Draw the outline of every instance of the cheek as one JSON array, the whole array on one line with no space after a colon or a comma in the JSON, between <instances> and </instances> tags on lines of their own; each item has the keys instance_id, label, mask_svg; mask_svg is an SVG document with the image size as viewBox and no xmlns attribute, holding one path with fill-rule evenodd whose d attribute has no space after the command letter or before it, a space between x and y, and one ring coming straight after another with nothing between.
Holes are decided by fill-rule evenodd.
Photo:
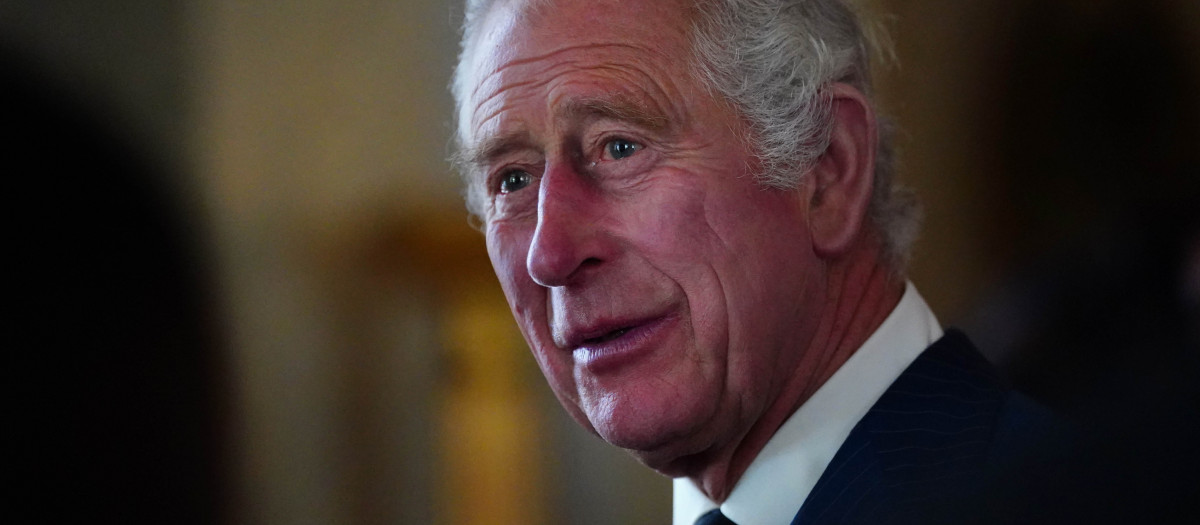
<instances>
[{"instance_id":1,"label":"cheek","mask_svg":"<svg viewBox=\"0 0 1200 525\"><path fill-rule=\"evenodd\" d=\"M489 225L487 232L487 250L496 274L516 322L527 342L536 354L540 344L549 343L546 313L546 291L532 280L527 270L526 261L530 239L530 235L520 229L506 227L502 225Z\"/></svg>"},{"instance_id":2,"label":"cheek","mask_svg":"<svg viewBox=\"0 0 1200 525\"><path fill-rule=\"evenodd\" d=\"M518 307L526 307L528 298L523 296L529 294L531 287L536 287L529 276L526 265L526 261L531 235L520 229L501 223L489 223L486 232L486 247L494 270L506 296L515 313Z\"/></svg>"},{"instance_id":3,"label":"cheek","mask_svg":"<svg viewBox=\"0 0 1200 525\"><path fill-rule=\"evenodd\" d=\"M489 255L519 328L527 342L534 358L555 395L566 410L580 425L589 430L593 428L579 407L579 398L574 380L570 354L559 350L554 346L550 335L546 308L547 290L533 282L528 273L525 262L531 235L518 228L504 225L489 225L487 232L487 246Z\"/></svg>"},{"instance_id":4,"label":"cheek","mask_svg":"<svg viewBox=\"0 0 1200 525\"><path fill-rule=\"evenodd\" d=\"M638 240L637 244L661 260L675 260L682 262L696 259L695 252L702 251L711 241L711 231L705 226L704 191L695 181L695 175L687 172L670 171L650 190L640 194L623 210L624 222L621 226L625 237Z\"/></svg>"},{"instance_id":5,"label":"cheek","mask_svg":"<svg viewBox=\"0 0 1200 525\"><path fill-rule=\"evenodd\" d=\"M528 272L526 262L531 236L528 229L509 223L489 224L487 232L487 249L493 266L519 328L543 369L549 375L552 367L559 366L547 361L549 356L556 354L549 332L547 312L547 289L534 282Z\"/></svg>"}]
</instances>

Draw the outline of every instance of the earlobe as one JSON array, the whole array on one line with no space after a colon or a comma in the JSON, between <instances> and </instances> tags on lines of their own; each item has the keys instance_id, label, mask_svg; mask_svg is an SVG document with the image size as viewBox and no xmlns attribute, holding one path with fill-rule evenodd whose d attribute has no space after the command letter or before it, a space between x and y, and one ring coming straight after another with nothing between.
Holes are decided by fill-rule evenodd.
<instances>
[{"instance_id":1,"label":"earlobe","mask_svg":"<svg viewBox=\"0 0 1200 525\"><path fill-rule=\"evenodd\" d=\"M864 94L852 86L840 83L829 86L833 97L831 113L832 127L829 145L810 173L809 223L815 253L822 258L835 258L849 251L862 235L874 185L875 158L878 138L876 117Z\"/></svg>"}]
</instances>

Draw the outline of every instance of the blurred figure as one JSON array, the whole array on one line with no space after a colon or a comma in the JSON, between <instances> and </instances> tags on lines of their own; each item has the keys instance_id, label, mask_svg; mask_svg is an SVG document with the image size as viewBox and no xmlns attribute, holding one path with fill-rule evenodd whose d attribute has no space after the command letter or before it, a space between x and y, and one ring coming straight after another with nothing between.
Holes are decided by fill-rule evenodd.
<instances>
[{"instance_id":1,"label":"blurred figure","mask_svg":"<svg viewBox=\"0 0 1200 525\"><path fill-rule=\"evenodd\" d=\"M11 372L19 418L10 428L15 438L16 513L24 523L217 523L223 514L222 417L224 403L218 339L213 324L209 281L195 213L188 213L172 190L177 181L133 152L93 110L80 104L70 89L60 85L22 55L0 55L0 98L6 106L4 143L9 223L17 242L8 251L18 264L10 279L15 282Z\"/></svg>"},{"instance_id":2,"label":"blurred figure","mask_svg":"<svg viewBox=\"0 0 1200 525\"><path fill-rule=\"evenodd\" d=\"M1116 372L1136 377L1154 367L1194 356L1200 319L1187 292L1189 276L1196 273L1193 253L1200 233L1200 101L1199 67L1179 52L1186 47L1169 24L1174 13L1161 2L1146 2L1133 9L1123 3L1101 2L1091 5L1035 2L1023 8L1003 69L996 74L1004 83L996 104L1003 128L1001 148L1006 176L997 186L1007 225L999 250L1022 255L1010 279L1002 283L969 324L984 346L1010 368L1019 383L1040 397L1064 407L1081 402L1105 375Z\"/></svg>"},{"instance_id":3,"label":"blurred figure","mask_svg":"<svg viewBox=\"0 0 1200 525\"><path fill-rule=\"evenodd\" d=\"M1200 257L1200 64L1181 51L1189 49L1174 19L1182 10L1168 2L1024 3L998 76L1002 85L996 105L1002 128L1001 158L1009 177L997 188L1006 208L1006 249L1026 255L966 323L986 353L1005 365L1017 385L1073 418L1085 437L1080 455L1057 476L1047 475L1056 498L1048 502L1070 522L1109 523L1146 522L1193 522L1198 515L1191 500L1200 490L1195 474L1200 462L1194 447L1200 436L1200 314ZM1042 523L1062 522L1045 516Z\"/></svg>"}]
</instances>

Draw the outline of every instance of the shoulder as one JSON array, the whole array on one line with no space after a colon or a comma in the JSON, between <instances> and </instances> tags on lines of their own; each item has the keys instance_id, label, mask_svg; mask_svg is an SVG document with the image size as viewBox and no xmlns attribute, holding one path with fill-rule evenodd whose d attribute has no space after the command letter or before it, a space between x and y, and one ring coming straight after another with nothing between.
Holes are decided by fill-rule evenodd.
<instances>
[{"instance_id":1,"label":"shoulder","mask_svg":"<svg viewBox=\"0 0 1200 525\"><path fill-rule=\"evenodd\" d=\"M1043 457L1056 455L1068 427L1051 411L1013 389L960 331L950 330L929 348L903 372L856 426L800 513L823 518L816 522L861 523L906 523L971 522L990 493L1019 475L1018 469L1039 464Z\"/></svg>"},{"instance_id":2,"label":"shoulder","mask_svg":"<svg viewBox=\"0 0 1200 525\"><path fill-rule=\"evenodd\" d=\"M895 501L896 523L1006 523L1013 506L996 505L1001 501L1031 504L1046 496L1028 480L1070 456L1076 433L1068 422L1050 409L1013 388L962 332L951 329L907 370L893 387L912 381L904 377L914 375L929 384L928 399L938 399L925 407L930 411L935 404L956 417L941 417L945 436L929 439L942 442L943 450L955 450L938 458L925 458L927 483L922 493L910 493ZM908 475L898 475L891 481L899 488L915 481ZM880 435L879 446L887 448L888 436Z\"/></svg>"}]
</instances>

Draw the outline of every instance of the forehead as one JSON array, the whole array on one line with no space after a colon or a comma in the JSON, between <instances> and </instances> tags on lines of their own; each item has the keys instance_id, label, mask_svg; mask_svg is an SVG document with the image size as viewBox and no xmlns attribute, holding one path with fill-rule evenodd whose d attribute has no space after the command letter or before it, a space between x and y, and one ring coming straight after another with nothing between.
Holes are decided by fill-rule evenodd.
<instances>
[{"instance_id":1,"label":"forehead","mask_svg":"<svg viewBox=\"0 0 1200 525\"><path fill-rule=\"evenodd\" d=\"M514 97L548 95L559 92L563 84L586 83L590 75L570 75L579 72L590 73L592 78L605 78L634 98L660 88L659 84L676 81L689 56L690 3L674 1L644 2L622 2L610 0L568 1L500 0L485 14L463 56L464 73L459 128L465 142L470 143L480 125L511 106ZM546 99L548 106L558 102L572 102Z\"/></svg>"}]
</instances>

